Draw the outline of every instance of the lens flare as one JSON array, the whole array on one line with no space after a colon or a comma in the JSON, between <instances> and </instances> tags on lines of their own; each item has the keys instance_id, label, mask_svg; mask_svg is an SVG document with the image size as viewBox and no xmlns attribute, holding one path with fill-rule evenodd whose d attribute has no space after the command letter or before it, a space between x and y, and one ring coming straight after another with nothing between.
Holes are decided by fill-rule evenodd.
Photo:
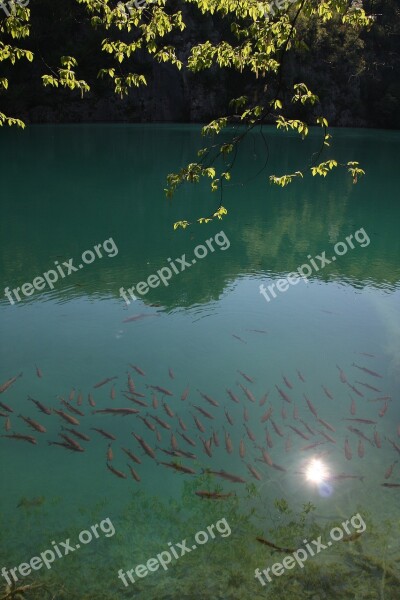
<instances>
[{"instance_id":1,"label":"lens flare","mask_svg":"<svg viewBox=\"0 0 400 600\"><path fill-rule=\"evenodd\" d=\"M305 474L307 481L318 484L323 482L329 478L329 472L326 466L323 462L317 459L312 459L309 463L306 468Z\"/></svg>"}]
</instances>

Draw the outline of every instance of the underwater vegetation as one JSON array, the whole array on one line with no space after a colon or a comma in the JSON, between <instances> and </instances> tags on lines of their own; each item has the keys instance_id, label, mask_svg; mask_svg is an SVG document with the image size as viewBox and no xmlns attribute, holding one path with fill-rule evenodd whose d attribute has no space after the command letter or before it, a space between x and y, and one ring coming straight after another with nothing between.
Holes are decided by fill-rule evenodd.
<instances>
[{"instance_id":1,"label":"underwater vegetation","mask_svg":"<svg viewBox=\"0 0 400 600\"><path fill-rule=\"evenodd\" d=\"M104 498L92 507L81 507L75 528L57 530L49 520L51 506L61 503L61 499L51 499L19 514L15 522L1 518L1 565L11 568L37 554L39 548L46 548L53 539L74 538L81 528L80 517L86 524L103 518L108 513L117 533L110 539L102 538L55 563L50 570L43 569L33 576L21 578L13 587L1 582L0 600L122 600L132 598L147 600L239 600L269 598L276 600L398 600L400 585L400 521L391 520L375 523L368 512L358 505L357 510L367 526L362 535L349 537L348 543L338 542L325 551L307 560L303 568L296 567L262 587L254 575L255 568L263 569L284 558L285 554L257 541L260 536L280 548L300 548L304 539L327 538L329 531L347 516L339 513L334 521L324 521L322 526L315 507L310 503L297 507L289 505L285 498L276 498L260 505L259 491L252 483L239 495L226 496L219 500L197 498L194 493L198 489L221 491L212 475L205 474L190 482L185 482L181 496L173 499L153 497L141 490L133 493L122 512L110 515L108 499ZM217 537L168 565L168 570L159 570L125 587L117 577L118 569L128 570L146 561L167 547L167 543L193 538L194 534L221 519L226 519L231 531L230 537ZM14 531L25 532L24 548L12 542Z\"/></svg>"}]
</instances>

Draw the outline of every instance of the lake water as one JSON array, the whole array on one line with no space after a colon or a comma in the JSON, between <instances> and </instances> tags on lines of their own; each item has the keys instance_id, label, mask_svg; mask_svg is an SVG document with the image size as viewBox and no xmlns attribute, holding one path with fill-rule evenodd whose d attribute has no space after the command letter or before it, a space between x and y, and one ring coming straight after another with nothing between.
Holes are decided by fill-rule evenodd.
<instances>
[{"instance_id":1,"label":"lake water","mask_svg":"<svg viewBox=\"0 0 400 600\"><path fill-rule=\"evenodd\" d=\"M202 143L197 126L30 126L24 131L2 130L0 142L1 209L1 385L22 373L0 396L2 435L32 435L37 443L11 437L0 438L1 509L1 590L28 585L24 598L110 600L136 597L145 600L205 599L399 599L400 547L400 458L400 272L399 133L358 130L335 131L332 154L341 161L358 160L368 174L355 185L342 169L323 179L308 177L284 189L269 185L268 175L302 170L320 143L317 131L305 142L266 128L270 159L264 171L266 148L259 133L250 134L239 154L231 180L224 188L223 203L229 214L221 221L174 231L173 222L208 216L219 206L219 195L209 192L209 184L182 187L171 202L165 199L166 175L194 160ZM254 569L265 570L319 537L330 545L291 567L257 578ZM160 271L167 285L155 277L132 298L127 290ZM95 413L111 408L138 409L138 414ZM285 281L289 274L312 261L302 272L306 277ZM35 430L18 415L36 420L47 432ZM50 568L39 562L20 567L43 553ZM165 568L148 560L164 552ZM37 278L50 271L51 287ZM111 441L92 427L104 430L117 439ZM61 426L90 437L86 442ZM141 464L134 462L121 448L133 452ZM71 438L85 451L72 451ZM30 398L40 402L51 414L44 413ZM184 538L191 552L181 550Z\"/></svg>"}]
</instances>

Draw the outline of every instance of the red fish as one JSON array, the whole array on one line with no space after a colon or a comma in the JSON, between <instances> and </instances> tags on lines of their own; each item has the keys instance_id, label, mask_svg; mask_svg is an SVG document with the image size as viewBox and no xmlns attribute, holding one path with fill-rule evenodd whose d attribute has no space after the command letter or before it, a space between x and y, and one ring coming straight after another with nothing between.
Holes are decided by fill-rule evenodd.
<instances>
[{"instance_id":1,"label":"red fish","mask_svg":"<svg viewBox=\"0 0 400 600\"><path fill-rule=\"evenodd\" d=\"M40 369L41 368L38 368L35 364L36 369L36 373L38 378L42 378L42 373Z\"/></svg>"},{"instance_id":2,"label":"red fish","mask_svg":"<svg viewBox=\"0 0 400 600\"><path fill-rule=\"evenodd\" d=\"M96 431L99 433L104 437L115 441L116 439L116 437L112 434L102 429L96 428L92 428L90 429Z\"/></svg>"},{"instance_id":3,"label":"red fish","mask_svg":"<svg viewBox=\"0 0 400 600\"><path fill-rule=\"evenodd\" d=\"M293 426L289 425L289 426L295 433L301 437L306 440L309 440L310 438L300 430L297 428Z\"/></svg>"},{"instance_id":4,"label":"red fish","mask_svg":"<svg viewBox=\"0 0 400 600\"><path fill-rule=\"evenodd\" d=\"M365 437L364 433L357 429L352 427L353 426L348 426L347 429L354 433L372 445L373 445L372 441L366 436Z\"/></svg>"},{"instance_id":5,"label":"red fish","mask_svg":"<svg viewBox=\"0 0 400 600\"><path fill-rule=\"evenodd\" d=\"M13 377L8 380L3 384L0 387L0 393L2 393L6 391L15 381L21 377L22 377L22 372L17 375L18 376Z\"/></svg>"},{"instance_id":6,"label":"red fish","mask_svg":"<svg viewBox=\"0 0 400 600\"><path fill-rule=\"evenodd\" d=\"M9 417L7 417L5 421L5 425L4 428L6 432L10 431L11 429L11 422Z\"/></svg>"},{"instance_id":7,"label":"red fish","mask_svg":"<svg viewBox=\"0 0 400 600\"><path fill-rule=\"evenodd\" d=\"M191 405L197 410L205 417L209 419L213 419L214 417L207 411L201 407L198 406L193 404Z\"/></svg>"},{"instance_id":8,"label":"red fish","mask_svg":"<svg viewBox=\"0 0 400 600\"><path fill-rule=\"evenodd\" d=\"M124 322L122 323L134 322L141 319L149 317L159 317L160 315L156 313L154 314L150 314L143 313L129 317L121 322Z\"/></svg>"},{"instance_id":9,"label":"red fish","mask_svg":"<svg viewBox=\"0 0 400 600\"><path fill-rule=\"evenodd\" d=\"M336 366L339 371L339 373L340 381L343 383L347 383L347 378L343 370L337 365Z\"/></svg>"},{"instance_id":10,"label":"red fish","mask_svg":"<svg viewBox=\"0 0 400 600\"><path fill-rule=\"evenodd\" d=\"M298 406L297 408L296 404L293 409L293 418L296 420L300 419L299 418Z\"/></svg>"},{"instance_id":11,"label":"red fish","mask_svg":"<svg viewBox=\"0 0 400 600\"><path fill-rule=\"evenodd\" d=\"M33 436L25 435L15 433L13 434L3 434L1 437L12 439L29 442L29 443L33 444L37 444L37 441Z\"/></svg>"},{"instance_id":12,"label":"red fish","mask_svg":"<svg viewBox=\"0 0 400 600\"><path fill-rule=\"evenodd\" d=\"M261 406L265 405L266 402L269 394L269 392L265 393L262 397L259 402L259 406Z\"/></svg>"},{"instance_id":13,"label":"red fish","mask_svg":"<svg viewBox=\"0 0 400 600\"><path fill-rule=\"evenodd\" d=\"M183 392L181 396L181 400L184 401L187 399L190 389L188 385Z\"/></svg>"},{"instance_id":14,"label":"red fish","mask_svg":"<svg viewBox=\"0 0 400 600\"><path fill-rule=\"evenodd\" d=\"M94 400L92 394L89 393L88 396L88 402L91 407L95 407L96 405Z\"/></svg>"},{"instance_id":15,"label":"red fish","mask_svg":"<svg viewBox=\"0 0 400 600\"><path fill-rule=\"evenodd\" d=\"M213 431L213 440L216 447L219 447L219 441L218 437L217 432Z\"/></svg>"},{"instance_id":16,"label":"red fish","mask_svg":"<svg viewBox=\"0 0 400 600\"><path fill-rule=\"evenodd\" d=\"M138 482L142 481L141 480L140 476L138 474L132 466L127 463L127 465L133 478Z\"/></svg>"},{"instance_id":17,"label":"red fish","mask_svg":"<svg viewBox=\"0 0 400 600\"><path fill-rule=\"evenodd\" d=\"M62 426L61 429L67 431L71 434L77 437L82 440L86 441L90 441L90 437L77 430L69 429L71 428L66 428Z\"/></svg>"},{"instance_id":18,"label":"red fish","mask_svg":"<svg viewBox=\"0 0 400 600\"><path fill-rule=\"evenodd\" d=\"M187 443L193 447L196 447L196 443L189 437L186 435L182 433L178 432L178 433Z\"/></svg>"},{"instance_id":19,"label":"red fish","mask_svg":"<svg viewBox=\"0 0 400 600\"><path fill-rule=\"evenodd\" d=\"M316 410L313 404L312 403L305 394L303 394L304 398L305 398L309 408L313 415L317 418L318 418L318 415Z\"/></svg>"},{"instance_id":20,"label":"red fish","mask_svg":"<svg viewBox=\"0 0 400 600\"><path fill-rule=\"evenodd\" d=\"M143 438L135 433L133 433L134 436L140 444L147 455L154 459L156 458L154 450L147 444Z\"/></svg>"},{"instance_id":21,"label":"red fish","mask_svg":"<svg viewBox=\"0 0 400 600\"><path fill-rule=\"evenodd\" d=\"M163 402L163 406L165 411L169 417L173 418L175 415L175 414L172 410L167 404L166 402Z\"/></svg>"},{"instance_id":22,"label":"red fish","mask_svg":"<svg viewBox=\"0 0 400 600\"><path fill-rule=\"evenodd\" d=\"M5 404L1 402L0 403L0 407L9 412L12 413L14 412L12 408Z\"/></svg>"},{"instance_id":23,"label":"red fish","mask_svg":"<svg viewBox=\"0 0 400 600\"><path fill-rule=\"evenodd\" d=\"M120 478L126 479L127 477L128 476L124 473L116 469L111 465L107 462L106 465L109 470L115 475Z\"/></svg>"},{"instance_id":24,"label":"red fish","mask_svg":"<svg viewBox=\"0 0 400 600\"><path fill-rule=\"evenodd\" d=\"M247 381L251 383L254 383L254 380L245 373L239 370L237 370L238 373L242 375L243 378Z\"/></svg>"},{"instance_id":25,"label":"red fish","mask_svg":"<svg viewBox=\"0 0 400 600\"><path fill-rule=\"evenodd\" d=\"M360 397L364 397L364 396L356 387L351 384L347 382L347 385Z\"/></svg>"},{"instance_id":26,"label":"red fish","mask_svg":"<svg viewBox=\"0 0 400 600\"><path fill-rule=\"evenodd\" d=\"M255 398L251 391L240 383L238 383L238 384L246 395L249 400L254 403L255 402Z\"/></svg>"},{"instance_id":27,"label":"red fish","mask_svg":"<svg viewBox=\"0 0 400 600\"><path fill-rule=\"evenodd\" d=\"M242 459L245 457L246 452L245 445L243 439L241 439L239 446L239 454Z\"/></svg>"},{"instance_id":28,"label":"red fish","mask_svg":"<svg viewBox=\"0 0 400 600\"><path fill-rule=\"evenodd\" d=\"M375 445L379 448L381 448L381 439L379 434L375 429L374 433L374 437Z\"/></svg>"},{"instance_id":29,"label":"red fish","mask_svg":"<svg viewBox=\"0 0 400 600\"><path fill-rule=\"evenodd\" d=\"M322 388L328 398L332 400L334 399L330 391L323 385L321 385Z\"/></svg>"},{"instance_id":30,"label":"red fish","mask_svg":"<svg viewBox=\"0 0 400 600\"><path fill-rule=\"evenodd\" d=\"M145 372L139 367L136 365L134 365L130 364L130 365L139 375L144 376L145 376Z\"/></svg>"},{"instance_id":31,"label":"red fish","mask_svg":"<svg viewBox=\"0 0 400 600\"><path fill-rule=\"evenodd\" d=\"M332 426L326 421L320 418L317 419L317 420L328 429L333 432L334 432L337 430ZM345 419L348 420L353 420L351 419Z\"/></svg>"},{"instance_id":32,"label":"red fish","mask_svg":"<svg viewBox=\"0 0 400 600\"><path fill-rule=\"evenodd\" d=\"M85 414L81 411L73 406L63 399L61 399L61 403L71 412L80 416L85 416Z\"/></svg>"},{"instance_id":33,"label":"red fish","mask_svg":"<svg viewBox=\"0 0 400 600\"><path fill-rule=\"evenodd\" d=\"M149 413L147 413L147 417L148 416L156 421L159 425L165 429L169 430L171 429L170 425L158 417L157 416L149 415Z\"/></svg>"},{"instance_id":34,"label":"red fish","mask_svg":"<svg viewBox=\"0 0 400 600\"><path fill-rule=\"evenodd\" d=\"M378 373L369 369L358 365L354 363L351 365L366 373L377 378L383 378L381 377L383 376Z\"/></svg>"},{"instance_id":35,"label":"red fish","mask_svg":"<svg viewBox=\"0 0 400 600\"><path fill-rule=\"evenodd\" d=\"M358 444L358 456L361 458L365 457L364 456L364 445L362 439L359 439Z\"/></svg>"},{"instance_id":36,"label":"red fish","mask_svg":"<svg viewBox=\"0 0 400 600\"><path fill-rule=\"evenodd\" d=\"M344 449L345 453L345 456L347 460L351 460L352 458L352 452L347 438L346 437Z\"/></svg>"},{"instance_id":37,"label":"red fish","mask_svg":"<svg viewBox=\"0 0 400 600\"><path fill-rule=\"evenodd\" d=\"M299 379L303 382L305 382L305 380L302 374L298 369L297 372Z\"/></svg>"},{"instance_id":38,"label":"red fish","mask_svg":"<svg viewBox=\"0 0 400 600\"><path fill-rule=\"evenodd\" d=\"M135 462L140 465L142 461L131 451L130 450L123 447L120 448L125 452L125 454Z\"/></svg>"},{"instance_id":39,"label":"red fish","mask_svg":"<svg viewBox=\"0 0 400 600\"><path fill-rule=\"evenodd\" d=\"M175 376L173 371L170 367L169 370L169 376L171 379L175 379Z\"/></svg>"},{"instance_id":40,"label":"red fish","mask_svg":"<svg viewBox=\"0 0 400 600\"><path fill-rule=\"evenodd\" d=\"M260 474L258 472L252 465L248 464L246 465L249 471L253 476L256 479L260 481L262 480L262 478Z\"/></svg>"},{"instance_id":41,"label":"red fish","mask_svg":"<svg viewBox=\"0 0 400 600\"><path fill-rule=\"evenodd\" d=\"M256 440L256 439L253 433L248 427L245 423L244 426L246 430L248 436L251 441L255 442Z\"/></svg>"},{"instance_id":42,"label":"red fish","mask_svg":"<svg viewBox=\"0 0 400 600\"><path fill-rule=\"evenodd\" d=\"M244 407L243 416L244 421L248 422L249 420L249 415L247 407Z\"/></svg>"},{"instance_id":43,"label":"red fish","mask_svg":"<svg viewBox=\"0 0 400 600\"><path fill-rule=\"evenodd\" d=\"M387 401L385 401L385 403L383 407L380 411L379 413L379 417L383 417L385 414L387 410L389 405Z\"/></svg>"},{"instance_id":44,"label":"red fish","mask_svg":"<svg viewBox=\"0 0 400 600\"><path fill-rule=\"evenodd\" d=\"M113 385L110 391L110 398L111 400L115 400L116 397L115 386Z\"/></svg>"},{"instance_id":45,"label":"red fish","mask_svg":"<svg viewBox=\"0 0 400 600\"><path fill-rule=\"evenodd\" d=\"M82 405L83 397L81 392L79 392L77 400L77 405L80 406Z\"/></svg>"},{"instance_id":46,"label":"red fish","mask_svg":"<svg viewBox=\"0 0 400 600\"><path fill-rule=\"evenodd\" d=\"M346 418L341 420L349 421L353 421L362 423L367 424L376 424L377 422L372 420L357 418Z\"/></svg>"},{"instance_id":47,"label":"red fish","mask_svg":"<svg viewBox=\"0 0 400 600\"><path fill-rule=\"evenodd\" d=\"M385 479L389 479L391 477L393 470L395 466L398 462L396 459L392 465L391 464L387 470L386 469L385 476L384 474Z\"/></svg>"},{"instance_id":48,"label":"red fish","mask_svg":"<svg viewBox=\"0 0 400 600\"><path fill-rule=\"evenodd\" d=\"M227 472L223 470L219 471L214 471L210 469L206 469L206 470L202 469L204 473L209 473L227 480L234 483L246 483L246 481L242 478L233 474Z\"/></svg>"},{"instance_id":49,"label":"red fish","mask_svg":"<svg viewBox=\"0 0 400 600\"><path fill-rule=\"evenodd\" d=\"M46 428L32 419L28 417L25 417L21 414L17 416L22 419L32 428L41 433L46 433Z\"/></svg>"},{"instance_id":50,"label":"red fish","mask_svg":"<svg viewBox=\"0 0 400 600\"><path fill-rule=\"evenodd\" d=\"M230 497L234 495L233 493L224 494L217 492L213 492L198 490L200 491L195 491L195 494L200 497L203 498L218 500L219 499L225 499Z\"/></svg>"},{"instance_id":51,"label":"red fish","mask_svg":"<svg viewBox=\"0 0 400 600\"><path fill-rule=\"evenodd\" d=\"M229 434L226 430L225 433L225 443L227 452L230 454L233 452L233 447L231 439Z\"/></svg>"},{"instance_id":52,"label":"red fish","mask_svg":"<svg viewBox=\"0 0 400 600\"><path fill-rule=\"evenodd\" d=\"M92 387L97 388L101 387L107 383L116 379L117 379L117 376L114 376L110 378L107 378L99 382Z\"/></svg>"},{"instance_id":53,"label":"red fish","mask_svg":"<svg viewBox=\"0 0 400 600\"><path fill-rule=\"evenodd\" d=\"M195 415L192 415L193 418L195 422L196 426L199 430L200 432L204 433L205 431L205 429L203 425Z\"/></svg>"},{"instance_id":54,"label":"red fish","mask_svg":"<svg viewBox=\"0 0 400 600\"><path fill-rule=\"evenodd\" d=\"M381 390L375 387L370 385L371 384L361 382L359 381L354 382L365 387L368 389L369 389L378 393L381 393Z\"/></svg>"},{"instance_id":55,"label":"red fish","mask_svg":"<svg viewBox=\"0 0 400 600\"><path fill-rule=\"evenodd\" d=\"M226 407L224 410L226 418L229 424L232 426L234 425L234 422L231 416L227 410L226 411Z\"/></svg>"},{"instance_id":56,"label":"red fish","mask_svg":"<svg viewBox=\"0 0 400 600\"><path fill-rule=\"evenodd\" d=\"M153 389L165 395L169 396L173 396L173 393L165 388L164 388L160 386L148 385L146 383L146 387L149 388Z\"/></svg>"},{"instance_id":57,"label":"red fish","mask_svg":"<svg viewBox=\"0 0 400 600\"><path fill-rule=\"evenodd\" d=\"M238 340L242 342L243 343L247 344L247 342L237 335L236 334L232 334L232 338L233 337Z\"/></svg>"},{"instance_id":58,"label":"red fish","mask_svg":"<svg viewBox=\"0 0 400 600\"><path fill-rule=\"evenodd\" d=\"M37 400L33 399L32 397L28 396L28 400L32 401L38 408L40 411L47 415L51 415L52 414L50 409L46 407L41 403Z\"/></svg>"},{"instance_id":59,"label":"red fish","mask_svg":"<svg viewBox=\"0 0 400 600\"><path fill-rule=\"evenodd\" d=\"M284 400L289 403L291 403L291 399L287 396L287 394L280 389L276 384L275 386L283 400Z\"/></svg>"},{"instance_id":60,"label":"red fish","mask_svg":"<svg viewBox=\"0 0 400 600\"><path fill-rule=\"evenodd\" d=\"M230 389L226 389L226 390L228 394L234 403L239 403L239 399L237 397Z\"/></svg>"},{"instance_id":61,"label":"red fish","mask_svg":"<svg viewBox=\"0 0 400 600\"><path fill-rule=\"evenodd\" d=\"M265 431L266 435L266 441L269 448L272 448L273 446L273 442L271 437L267 428L266 429Z\"/></svg>"},{"instance_id":62,"label":"red fish","mask_svg":"<svg viewBox=\"0 0 400 600\"><path fill-rule=\"evenodd\" d=\"M280 437L284 437L283 433L282 431L274 421L272 418L270 420L273 427L275 431Z\"/></svg>"},{"instance_id":63,"label":"red fish","mask_svg":"<svg viewBox=\"0 0 400 600\"><path fill-rule=\"evenodd\" d=\"M187 427L186 425L180 417L178 417L178 421L181 428L185 431L187 431Z\"/></svg>"},{"instance_id":64,"label":"red fish","mask_svg":"<svg viewBox=\"0 0 400 600\"><path fill-rule=\"evenodd\" d=\"M353 399L350 395L351 400L351 404L350 409L351 414L354 415L356 414L356 406L354 398Z\"/></svg>"},{"instance_id":65,"label":"red fish","mask_svg":"<svg viewBox=\"0 0 400 600\"><path fill-rule=\"evenodd\" d=\"M78 420L70 415L62 411L55 409L53 409L53 411L66 421L71 424L75 425L79 425L80 424Z\"/></svg>"},{"instance_id":66,"label":"red fish","mask_svg":"<svg viewBox=\"0 0 400 600\"><path fill-rule=\"evenodd\" d=\"M199 438L201 441L203 445L205 453L211 458L212 457L211 448L210 444L208 440L204 440L200 435ZM229 450L228 451L229 453Z\"/></svg>"},{"instance_id":67,"label":"red fish","mask_svg":"<svg viewBox=\"0 0 400 600\"><path fill-rule=\"evenodd\" d=\"M293 385L291 383L286 377L287 376L282 375L282 378L284 382L289 389L293 389Z\"/></svg>"},{"instance_id":68,"label":"red fish","mask_svg":"<svg viewBox=\"0 0 400 600\"><path fill-rule=\"evenodd\" d=\"M267 421L271 417L273 410L273 409L271 406L261 417L261 422L263 423Z\"/></svg>"},{"instance_id":69,"label":"red fish","mask_svg":"<svg viewBox=\"0 0 400 600\"><path fill-rule=\"evenodd\" d=\"M92 410L92 414L104 414L119 415L128 416L126 415L136 414L139 412L137 409L129 408L104 408L106 409L101 409L93 411Z\"/></svg>"},{"instance_id":70,"label":"red fish","mask_svg":"<svg viewBox=\"0 0 400 600\"><path fill-rule=\"evenodd\" d=\"M147 428L153 432L154 432L156 428L154 424L150 422L144 417L140 415L138 415L137 418L140 418L146 426ZM137 410L136 412L138 412Z\"/></svg>"}]
</instances>

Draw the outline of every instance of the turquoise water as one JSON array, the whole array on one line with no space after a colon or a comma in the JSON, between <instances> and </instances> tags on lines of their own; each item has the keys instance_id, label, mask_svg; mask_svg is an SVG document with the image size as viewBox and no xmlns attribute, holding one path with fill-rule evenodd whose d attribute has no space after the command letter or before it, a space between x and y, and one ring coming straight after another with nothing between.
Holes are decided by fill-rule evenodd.
<instances>
[{"instance_id":1,"label":"turquoise water","mask_svg":"<svg viewBox=\"0 0 400 600\"><path fill-rule=\"evenodd\" d=\"M335 598L396 598L399 574L399 488L383 487L382 483L400 484L400 464L386 480L387 469L399 458L400 438L400 375L398 147L398 133L352 130L335 132L333 150L338 160L359 160L367 175L355 186L342 170L323 180L310 177L283 190L269 186L268 175L301 169L318 142L314 132L306 143L268 130L270 161L267 169L255 177L265 161L265 147L259 134L251 134L238 158L232 181L225 187L223 201L229 212L224 221L173 231L174 221L209 215L220 202L205 186L181 188L171 203L164 194L166 175L194 159L200 142L197 126L30 126L25 132L3 131L0 146L1 206L1 383L23 373L0 397L13 412L0 420L4 435L34 435L38 444L4 437L0 439L2 492L1 565L12 569L65 539L77 540L79 532L110 518L116 533L103 535L53 564L18 579L21 585L32 585L28 598L275 598ZM364 517L367 529L357 541L336 545L263 587L253 572L282 559L283 555L256 541L258 535L282 548L301 548L305 537L312 540L358 513ZM125 586L118 576L161 552L225 518L232 535L215 537L170 565ZM323 252L337 259L308 277L267 300L259 293ZM44 289L23 288L32 295L7 299L2 290L18 288L71 259L77 269ZM159 285L126 304L120 293L171 264L177 265L166 286ZM137 409L144 418L148 413L170 424L170 431L157 424L161 442L136 415L117 416L92 412L114 407ZM90 436L90 443L77 439L86 451L76 452L47 442L63 442L61 424ZM318 459L329 472L319 486L304 475L311 460ZM80 426L69 425L58 414L42 414L27 397L79 419ZM99 427L114 435L111 466L128 476L124 479L107 469L108 440L90 428ZM172 431L181 450L195 454L195 458L168 456L160 448L170 451ZM128 372L132 378L145 408L126 398ZM225 471L246 481L234 484L222 477L201 474L205 470ZM207 455L200 438L209 439L215 431L220 444ZM233 495L218 500L202 499L194 492L199 490ZM131 431L142 437L155 452L157 461L146 455ZM168 388L173 396L155 392L159 408L153 408L150 385ZM196 475L176 472L159 461L192 467ZM35 419L48 430L36 433L18 415ZM70 403L85 416L70 412L59 400L68 400L72 389L77 390ZM285 499L293 513L277 510L274 500ZM260 461L262 447L267 450L276 468ZM317 421L307 404L304 393L327 425ZM141 459L141 465L130 460L120 447L129 449ZM302 521L303 505L311 502L316 508ZM140 483L131 478L127 462L139 473ZM225 431L229 432L234 451L225 448ZM204 424L204 434L194 425L193 414ZM111 376L118 378L98 388L92 386ZM195 448L183 440L178 431L194 439ZM354 248L338 245L351 235ZM364 433L363 447L351 426ZM272 417L261 423L261 417L272 406ZM168 417L161 402L165 401L175 415ZM219 402L214 407L197 390ZM238 382L249 389L255 401L250 400ZM180 272L182 254L190 265ZM349 418L370 420L375 423L349 422ZM240 403L233 402L226 390L233 391ZM193 405L207 411L213 418L202 415ZM344 455L347 438L352 457ZM247 464L256 469L259 479L249 472ZM382 442L379 449L374 438L375 430ZM243 439L245 458L238 451ZM212 238L213 253L205 243ZM87 402L91 392L96 406Z\"/></svg>"}]
</instances>

